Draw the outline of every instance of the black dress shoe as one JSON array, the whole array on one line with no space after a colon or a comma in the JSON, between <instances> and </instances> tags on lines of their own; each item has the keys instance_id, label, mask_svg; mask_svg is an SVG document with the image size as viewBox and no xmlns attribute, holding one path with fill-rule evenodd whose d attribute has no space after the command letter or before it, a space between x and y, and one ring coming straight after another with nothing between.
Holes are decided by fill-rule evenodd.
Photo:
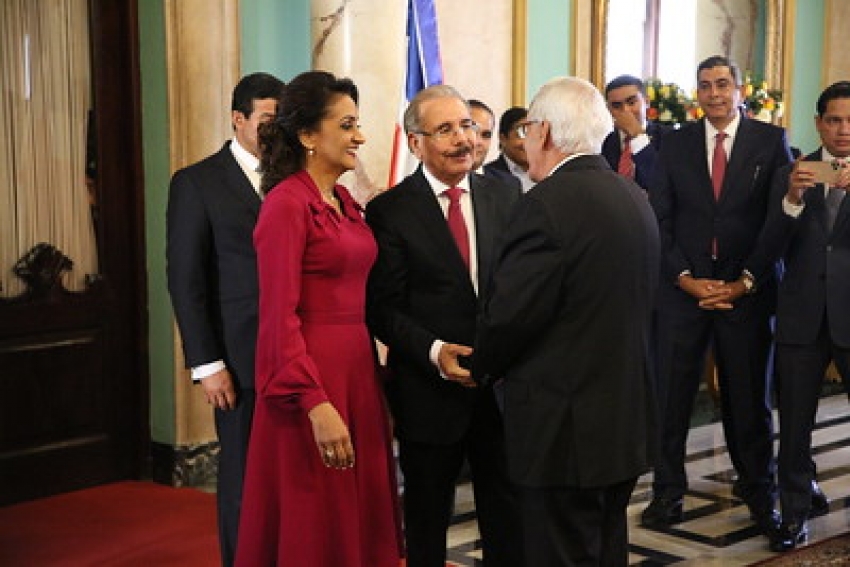
<instances>
[{"instance_id":1,"label":"black dress shoe","mask_svg":"<svg viewBox=\"0 0 850 567\"><path fill-rule=\"evenodd\" d=\"M641 515L641 520L644 525L649 526L667 526L682 521L683 517L683 498L670 498L658 497L653 499Z\"/></svg>"},{"instance_id":2,"label":"black dress shoe","mask_svg":"<svg viewBox=\"0 0 850 567\"><path fill-rule=\"evenodd\" d=\"M821 489L816 481L812 481L811 494L810 517L820 516L829 512L829 500Z\"/></svg>"},{"instance_id":3,"label":"black dress shoe","mask_svg":"<svg viewBox=\"0 0 850 567\"><path fill-rule=\"evenodd\" d=\"M779 512L770 506L757 507L748 505L752 520L758 528L760 533L768 538L772 538L776 534L780 527L780 516Z\"/></svg>"},{"instance_id":4,"label":"black dress shoe","mask_svg":"<svg viewBox=\"0 0 850 567\"><path fill-rule=\"evenodd\" d=\"M769 547L772 552L783 552L793 550L797 545L806 541L808 534L807 523L804 521L793 521L789 523L784 523L770 537Z\"/></svg>"}]
</instances>

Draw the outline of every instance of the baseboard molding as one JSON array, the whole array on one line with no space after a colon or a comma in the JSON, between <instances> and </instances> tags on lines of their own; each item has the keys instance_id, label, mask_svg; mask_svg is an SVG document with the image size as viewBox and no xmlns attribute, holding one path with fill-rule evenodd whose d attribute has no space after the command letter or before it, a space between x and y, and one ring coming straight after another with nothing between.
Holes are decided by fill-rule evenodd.
<instances>
[{"instance_id":1,"label":"baseboard molding","mask_svg":"<svg viewBox=\"0 0 850 567\"><path fill-rule=\"evenodd\" d=\"M152 478L154 482L177 487L185 486L194 487L208 485L215 482L217 471L220 446L218 442L213 442L195 445L175 446L155 442L151 442Z\"/></svg>"}]
</instances>

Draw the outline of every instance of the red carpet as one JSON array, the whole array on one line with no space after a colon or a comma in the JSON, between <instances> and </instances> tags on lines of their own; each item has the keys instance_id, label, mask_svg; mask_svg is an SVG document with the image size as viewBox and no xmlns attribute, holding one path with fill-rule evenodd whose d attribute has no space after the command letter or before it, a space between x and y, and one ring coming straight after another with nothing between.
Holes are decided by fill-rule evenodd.
<instances>
[{"instance_id":1,"label":"red carpet","mask_svg":"<svg viewBox=\"0 0 850 567\"><path fill-rule=\"evenodd\" d=\"M146 482L121 482L0 508L0 564L4 567L151 567L216 567L219 563L214 495L187 488L173 488Z\"/></svg>"}]
</instances>

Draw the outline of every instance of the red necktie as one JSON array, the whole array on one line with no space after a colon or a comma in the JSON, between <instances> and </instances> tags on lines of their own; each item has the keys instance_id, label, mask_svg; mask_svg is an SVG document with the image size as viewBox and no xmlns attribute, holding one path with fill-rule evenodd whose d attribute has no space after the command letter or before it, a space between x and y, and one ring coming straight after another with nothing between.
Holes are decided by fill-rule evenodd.
<instances>
[{"instance_id":1,"label":"red necktie","mask_svg":"<svg viewBox=\"0 0 850 567\"><path fill-rule=\"evenodd\" d=\"M635 170L630 143L633 137L627 136L625 139L621 155L618 164L618 173L633 180L634 178Z\"/></svg>"},{"instance_id":2,"label":"red necktie","mask_svg":"<svg viewBox=\"0 0 850 567\"><path fill-rule=\"evenodd\" d=\"M715 200L718 201L721 195L724 177L727 164L727 155L723 143L728 134L721 131L716 134L716 142L712 157L712 161L711 178ZM717 259L718 253L717 241L716 237L712 239L712 257Z\"/></svg>"},{"instance_id":3,"label":"red necktie","mask_svg":"<svg viewBox=\"0 0 850 567\"><path fill-rule=\"evenodd\" d=\"M723 143L727 135L723 131L716 133L716 144L713 152L712 161L712 167L711 176L715 199L719 200L721 194L727 163L727 155Z\"/></svg>"},{"instance_id":4,"label":"red necktie","mask_svg":"<svg viewBox=\"0 0 850 567\"><path fill-rule=\"evenodd\" d=\"M449 199L449 205L447 214L447 218L449 229L457 245L458 249L465 264L469 268L470 259L469 238L465 220L460 205L460 201L463 190L458 187L453 187L443 192Z\"/></svg>"}]
</instances>

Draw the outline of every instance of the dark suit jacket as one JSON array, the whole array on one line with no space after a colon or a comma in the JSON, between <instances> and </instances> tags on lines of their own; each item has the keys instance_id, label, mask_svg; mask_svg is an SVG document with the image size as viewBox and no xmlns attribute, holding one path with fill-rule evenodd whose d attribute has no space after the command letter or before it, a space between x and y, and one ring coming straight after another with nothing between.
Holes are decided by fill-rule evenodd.
<instances>
[{"instance_id":1,"label":"dark suit jacket","mask_svg":"<svg viewBox=\"0 0 850 567\"><path fill-rule=\"evenodd\" d=\"M459 441L469 426L475 396L493 394L484 388L472 390L443 379L429 359L429 351L435 339L467 345L473 345L479 303L470 278L435 195L420 168L395 187L374 198L367 207L366 218L374 233L379 247L379 254L369 278L367 300L367 317L372 332L389 347L389 366L393 375L387 386L387 394L399 437L418 442L445 444ZM497 241L505 224L514 200L511 188L483 176L470 174L470 189L475 215L479 295L487 290Z\"/></svg>"},{"instance_id":2,"label":"dark suit jacket","mask_svg":"<svg viewBox=\"0 0 850 567\"><path fill-rule=\"evenodd\" d=\"M660 295L659 308L690 311L698 308L694 299L675 285L678 276L687 269L697 278L716 278L728 281L737 280L745 268L756 278L757 292L740 300L736 308L725 313L730 317L744 316L746 305L758 297L773 297L759 292L775 289L774 262L770 245L760 236L767 212L771 182L777 169L791 161L784 130L778 127L742 117L731 151L720 198L716 202L708 168L704 119L667 134L657 159L649 198L658 218L662 247ZM717 238L717 260L712 261L712 241Z\"/></svg>"},{"instance_id":3,"label":"dark suit jacket","mask_svg":"<svg viewBox=\"0 0 850 567\"><path fill-rule=\"evenodd\" d=\"M502 182L512 187L516 190L517 194L521 194L522 190L522 182L515 176L511 172L503 154L500 154L499 157L483 166L484 175Z\"/></svg>"},{"instance_id":4,"label":"dark suit jacket","mask_svg":"<svg viewBox=\"0 0 850 567\"><path fill-rule=\"evenodd\" d=\"M509 471L514 482L532 487L601 487L634 478L648 469L654 417L648 359L650 317L658 273L659 245L657 224L641 187L612 171L602 156L581 156L566 163L518 200L505 236L505 243L493 276L492 295L486 303L474 360L475 375L504 376L504 415Z\"/></svg>"},{"instance_id":5,"label":"dark suit jacket","mask_svg":"<svg viewBox=\"0 0 850 567\"><path fill-rule=\"evenodd\" d=\"M785 214L782 208L782 201L787 190L791 164L778 171L773 185L770 216L765 230L771 241L777 243L781 257L783 276L778 289L776 341L782 343L802 345L814 343L821 329L822 318L827 312L831 338L843 348L850 348L850 257L850 199L844 198L831 233L827 231L826 222L825 188L821 183L809 189L804 194L805 207L799 217L795 219ZM818 161L822 159L820 150L806 156L806 161Z\"/></svg>"},{"instance_id":6,"label":"dark suit jacket","mask_svg":"<svg viewBox=\"0 0 850 567\"><path fill-rule=\"evenodd\" d=\"M657 153L661 147L664 135L673 129L653 122L648 122L646 132L650 139L650 144L632 156L635 166L635 181L644 189L648 191L650 186L651 177ZM622 145L619 132L617 128L604 139L601 153L606 159L613 170L617 171L622 151Z\"/></svg>"},{"instance_id":7,"label":"dark suit jacket","mask_svg":"<svg viewBox=\"0 0 850 567\"><path fill-rule=\"evenodd\" d=\"M254 364L258 317L258 287L255 251L253 245L253 230L257 220L261 201L231 152L228 141L220 151L197 163L176 172L171 181L167 214L167 267L168 285L177 322L181 332L186 363L190 367L218 360L224 361L240 388L254 389Z\"/></svg>"}]
</instances>

